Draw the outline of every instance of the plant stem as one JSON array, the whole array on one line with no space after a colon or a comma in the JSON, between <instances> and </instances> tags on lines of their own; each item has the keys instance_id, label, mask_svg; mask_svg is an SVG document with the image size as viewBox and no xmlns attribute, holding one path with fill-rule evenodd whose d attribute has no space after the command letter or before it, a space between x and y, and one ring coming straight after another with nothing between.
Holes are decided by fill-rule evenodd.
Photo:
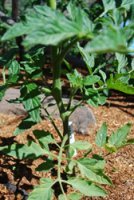
<instances>
[{"instance_id":1,"label":"plant stem","mask_svg":"<svg viewBox=\"0 0 134 200\"><path fill-rule=\"evenodd\" d=\"M61 176L61 169L62 155L63 150L68 138L67 139L67 135L65 135L65 137L63 139L60 149L58 159L58 181L62 192L65 198L65 200L67 200L66 193L65 195L64 189L62 185L62 181L63 183Z\"/></svg>"}]
</instances>

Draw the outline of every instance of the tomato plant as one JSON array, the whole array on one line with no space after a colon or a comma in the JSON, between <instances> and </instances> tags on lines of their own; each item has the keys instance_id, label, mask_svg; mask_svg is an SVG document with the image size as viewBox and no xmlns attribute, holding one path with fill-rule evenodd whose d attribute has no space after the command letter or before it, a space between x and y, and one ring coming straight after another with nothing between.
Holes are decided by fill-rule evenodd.
<instances>
[{"instance_id":1,"label":"tomato plant","mask_svg":"<svg viewBox=\"0 0 134 200\"><path fill-rule=\"evenodd\" d=\"M52 199L54 194L54 187L57 183L60 188L59 199L80 199L83 195L88 196L105 196L106 192L98 184L112 184L111 180L104 174L105 160L98 155L88 156L92 150L91 144L83 141L70 142L71 129L69 123L69 118L72 113L79 106L85 103L95 106L104 104L107 98L109 89L117 90L129 94L134 94L134 89L132 82L134 76L133 69L133 61L132 54L134 50L131 45L134 35L133 30L134 26L133 15L132 11L134 6L133 1L129 1L123 0L118 3L113 0L108 1L104 0L99 4L101 13L96 16L93 12L87 12L83 4L76 5L70 1L61 5L59 1L50 0L47 5L38 5L28 10L23 18L8 29L2 37L1 42L22 38L21 44L24 48L23 56L18 63L15 56L6 62L9 72L9 76L7 80L5 76L4 84L0 88L2 97L6 89L12 86L19 86L21 95L17 101L21 102L28 113L27 117L23 120L14 132L15 135L19 134L36 123L41 121L40 111L41 105L40 94L51 96L55 99L60 115L63 127L63 133L58 128L53 119L46 110L47 114L55 129L60 139L60 142L55 140L51 133L44 130L36 130L33 133L38 142L30 141L26 144L13 144L9 146L0 147L0 150L8 155L22 159L36 159L42 155L46 155L44 163L38 166L37 171L47 171L53 168L57 168L57 176L55 180L48 178L42 178L40 184L33 190L29 196L29 200L40 198ZM114 152L125 145L133 143L133 139L129 140L126 139L131 127L129 123L119 129L109 137L107 135L107 127L104 122L96 137L96 143L99 147L103 147L110 153ZM88 74L84 76L77 69L73 69L66 59L70 52L74 54L74 48L84 61ZM62 76L65 75L70 85L69 103L64 103L63 98L63 83ZM49 58L49 68L52 79L52 84L48 85L45 76L43 67L47 62ZM81 150L85 152L82 158L76 159L73 156L76 150ZM81 99L75 106L72 103L77 93L81 94ZM66 184L73 188L73 192L66 194ZM50 151L50 144L54 144L57 149L57 153ZM94 11L96 3L89 5ZM41 81L40 85L36 84L38 79ZM59 4L63 9L58 9ZM64 71L63 62L66 66ZM63 174L67 175L63 179Z\"/></svg>"}]
</instances>

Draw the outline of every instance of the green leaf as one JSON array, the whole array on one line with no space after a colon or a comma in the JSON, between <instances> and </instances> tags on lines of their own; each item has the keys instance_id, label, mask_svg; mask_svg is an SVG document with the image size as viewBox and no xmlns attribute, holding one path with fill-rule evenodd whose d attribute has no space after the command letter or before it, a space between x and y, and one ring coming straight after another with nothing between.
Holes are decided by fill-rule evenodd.
<instances>
[{"instance_id":1,"label":"green leaf","mask_svg":"<svg viewBox=\"0 0 134 200\"><path fill-rule=\"evenodd\" d=\"M95 142L97 145L97 146L102 147L104 146L106 142L107 132L107 127L106 123L103 123L103 124L100 129L97 133L96 137Z\"/></svg>"},{"instance_id":2,"label":"green leaf","mask_svg":"<svg viewBox=\"0 0 134 200\"><path fill-rule=\"evenodd\" d=\"M98 186L94 184L89 181L79 178L73 178L67 181L68 183L68 184L72 185L73 188L79 191L86 196L106 196L107 193L101 188Z\"/></svg>"},{"instance_id":3,"label":"green leaf","mask_svg":"<svg viewBox=\"0 0 134 200\"><path fill-rule=\"evenodd\" d=\"M110 186L111 182L110 179L105 175L103 174L102 169L101 171L99 167L99 170L96 166L96 164L97 160L95 160L91 159L93 160L86 158L82 159L79 159L77 162L79 168L82 175L83 176L87 177L90 181L93 181L97 183L104 184L109 184ZM104 161L100 160L102 161L98 161L99 163L102 162L102 165L104 165ZM93 166L93 162L94 160L94 164Z\"/></svg>"},{"instance_id":4,"label":"green leaf","mask_svg":"<svg viewBox=\"0 0 134 200\"><path fill-rule=\"evenodd\" d=\"M85 50L90 53L103 53L114 52L118 52L123 53L128 52L127 46L127 42L125 37L119 28L112 26L114 27L109 26L111 27L106 27L102 30L100 34L95 37L94 38L93 40L86 45Z\"/></svg>"},{"instance_id":5,"label":"green leaf","mask_svg":"<svg viewBox=\"0 0 134 200\"><path fill-rule=\"evenodd\" d=\"M22 102L25 108L28 112L32 120L32 121L37 122L39 122L41 120L40 115L40 110L41 102L39 97L38 86L34 83L27 83L29 84L24 84L20 91L21 93L21 97L23 98Z\"/></svg>"},{"instance_id":6,"label":"green leaf","mask_svg":"<svg viewBox=\"0 0 134 200\"><path fill-rule=\"evenodd\" d=\"M115 78L116 77L110 76L110 79L107 80L107 85L108 89L112 89L120 91L127 94L132 94L133 96L134 92L134 87L125 83L120 80Z\"/></svg>"},{"instance_id":7,"label":"green leaf","mask_svg":"<svg viewBox=\"0 0 134 200\"><path fill-rule=\"evenodd\" d=\"M30 194L28 198L28 200L38 200L36 199L45 200L51 200L53 196L53 188L52 190L53 181L51 179L47 178L42 178L41 181L40 185L36 186L32 192Z\"/></svg>"},{"instance_id":8,"label":"green leaf","mask_svg":"<svg viewBox=\"0 0 134 200\"><path fill-rule=\"evenodd\" d=\"M134 1L132 0L122 0L121 7L133 5L131 4L134 4Z\"/></svg>"},{"instance_id":9,"label":"green leaf","mask_svg":"<svg viewBox=\"0 0 134 200\"><path fill-rule=\"evenodd\" d=\"M109 144L114 146L118 148L122 146L125 141L127 136L130 131L131 125L129 122L128 124L127 124L120 128L114 133L109 137L108 142Z\"/></svg>"},{"instance_id":10,"label":"green leaf","mask_svg":"<svg viewBox=\"0 0 134 200\"><path fill-rule=\"evenodd\" d=\"M46 160L46 161L40 164L36 169L36 171L42 171L40 172L46 171L46 172L50 170L54 167L55 164L54 164L53 160L47 159Z\"/></svg>"},{"instance_id":11,"label":"green leaf","mask_svg":"<svg viewBox=\"0 0 134 200\"><path fill-rule=\"evenodd\" d=\"M102 0L104 7L105 13L106 13L110 10L111 10L115 9L116 5L115 7L115 1L113 0Z\"/></svg>"},{"instance_id":12,"label":"green leaf","mask_svg":"<svg viewBox=\"0 0 134 200\"><path fill-rule=\"evenodd\" d=\"M96 83L100 80L100 77L96 75L90 75L86 76L83 80L84 84L84 86L88 86L92 85Z\"/></svg>"},{"instance_id":13,"label":"green leaf","mask_svg":"<svg viewBox=\"0 0 134 200\"><path fill-rule=\"evenodd\" d=\"M75 69L73 73L68 73L67 75L67 79L68 77L71 87L72 87L76 89L82 89L83 85L83 78L81 74Z\"/></svg>"},{"instance_id":14,"label":"green leaf","mask_svg":"<svg viewBox=\"0 0 134 200\"><path fill-rule=\"evenodd\" d=\"M18 74L19 74L20 70L20 66L18 62L15 60L13 60L9 66L8 73L9 71L9 75L13 75L11 76Z\"/></svg>"},{"instance_id":15,"label":"green leaf","mask_svg":"<svg viewBox=\"0 0 134 200\"><path fill-rule=\"evenodd\" d=\"M94 55L89 53L83 48L78 44L79 45L77 45L81 55L86 64L89 71L90 73L91 69L92 68L93 68L95 64L95 56Z\"/></svg>"},{"instance_id":16,"label":"green leaf","mask_svg":"<svg viewBox=\"0 0 134 200\"><path fill-rule=\"evenodd\" d=\"M56 142L55 141L51 133L47 131L41 130L34 130L33 133L36 138L36 140L37 138L40 144L43 148L48 148L48 144L52 143Z\"/></svg>"},{"instance_id":17,"label":"green leaf","mask_svg":"<svg viewBox=\"0 0 134 200\"><path fill-rule=\"evenodd\" d=\"M42 149L39 145L33 142L31 142L30 145L26 144L25 145L23 144L14 144L6 146L4 146L0 147L0 151L1 151L5 154L11 156L12 156L19 159L24 159L28 158L33 159L38 158L38 157L43 155L47 153L46 151Z\"/></svg>"},{"instance_id":18,"label":"green leaf","mask_svg":"<svg viewBox=\"0 0 134 200\"><path fill-rule=\"evenodd\" d=\"M15 128L14 135L17 135L23 132L28 129L30 129L33 125L37 124L29 117L23 120L22 121L16 129Z\"/></svg>"},{"instance_id":19,"label":"green leaf","mask_svg":"<svg viewBox=\"0 0 134 200\"><path fill-rule=\"evenodd\" d=\"M57 10L54 10L47 6L36 6L26 17L26 21L22 23L23 22L14 25L14 26L10 28L2 38L2 40L6 40L14 38L21 35L27 35L23 43L26 47L33 46L38 44L49 45L57 45L63 41L65 41L68 39L75 37L75 36L79 38L84 37L92 37L91 24L90 20L86 17L86 14L82 15L83 14L79 15L79 20L75 21L72 21L67 18L61 13ZM80 21L82 21L82 26L78 26ZM89 23L85 23L87 18ZM82 14L85 11L81 11Z\"/></svg>"},{"instance_id":20,"label":"green leaf","mask_svg":"<svg viewBox=\"0 0 134 200\"><path fill-rule=\"evenodd\" d=\"M123 68L127 66L127 60L126 56L122 54L117 53L115 54L118 62L118 73L121 73Z\"/></svg>"},{"instance_id":21,"label":"green leaf","mask_svg":"<svg viewBox=\"0 0 134 200\"><path fill-rule=\"evenodd\" d=\"M71 193L66 196L67 200L81 200L82 196L82 194L74 192L75 193ZM65 195L60 194L62 195L59 195L58 200L66 200L64 196Z\"/></svg>"},{"instance_id":22,"label":"green leaf","mask_svg":"<svg viewBox=\"0 0 134 200\"><path fill-rule=\"evenodd\" d=\"M90 143L86 141L82 141L78 140L80 141L75 141L74 143L70 144L70 147L74 149L81 150L87 150L92 148L90 147L92 147Z\"/></svg>"}]
</instances>

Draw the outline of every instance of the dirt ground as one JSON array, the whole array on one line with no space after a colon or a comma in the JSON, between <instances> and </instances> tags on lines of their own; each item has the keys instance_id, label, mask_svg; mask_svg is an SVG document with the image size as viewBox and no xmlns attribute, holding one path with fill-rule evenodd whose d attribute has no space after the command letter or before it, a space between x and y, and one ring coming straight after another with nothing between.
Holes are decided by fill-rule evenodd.
<instances>
[{"instance_id":1,"label":"dirt ground","mask_svg":"<svg viewBox=\"0 0 134 200\"><path fill-rule=\"evenodd\" d=\"M33 187L39 183L39 179L42 177L50 176L50 174L40 173L34 170L43 160L39 159L35 161L21 162L10 157L5 156L0 153L0 200L21 200L27 198L27 194L31 191ZM110 177L113 182L113 186L105 186L108 192L108 196L105 198L94 198L84 197L83 200L102 200L100 199L109 200L134 200L134 145L130 145L126 147L111 155L105 156L106 162L106 174ZM77 134L75 138L88 141L93 144L94 148L93 153L99 153L99 151L94 144L94 140L96 132L103 122L106 122L108 126L108 130L109 134L110 134L119 127L130 121L133 125L129 137L134 139L134 97L130 96L126 97L121 95L114 95L110 97L105 106L101 106L98 108L92 108L96 118L97 122L96 128L88 135L85 136ZM29 130L22 134L14 138L12 133L21 120L22 117L20 116L0 114L0 145L12 143L13 140L17 140L21 143L23 143L31 136L34 129L43 129L51 131L55 136L55 132L49 121L43 121L39 124L36 125ZM13 187L7 187L6 183L10 183ZM61 127L61 123L57 120L58 127ZM20 189L16 190L17 184ZM108 153L104 152L104 156Z\"/></svg>"}]
</instances>

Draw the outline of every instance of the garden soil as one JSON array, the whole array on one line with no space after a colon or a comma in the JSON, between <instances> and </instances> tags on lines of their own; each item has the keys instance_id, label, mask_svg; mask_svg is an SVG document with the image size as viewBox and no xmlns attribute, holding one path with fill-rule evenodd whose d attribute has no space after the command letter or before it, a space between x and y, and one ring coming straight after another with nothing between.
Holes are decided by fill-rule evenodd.
<instances>
[{"instance_id":1,"label":"garden soil","mask_svg":"<svg viewBox=\"0 0 134 200\"><path fill-rule=\"evenodd\" d=\"M55 176L55 173L48 173L34 171L36 167L43 162L43 158L33 161L29 160L24 162L4 155L0 153L0 200L21 200L27 199L27 194L38 184L41 177L46 177ZM113 153L112 155L108 155L107 152L103 151L103 155L105 155L106 163L106 168L105 172L111 179L114 185L110 186L102 186L108 191L108 195L106 198L92 197L94 198L87 197L83 197L83 200L134 200L134 148L133 144L120 149L117 153ZM97 108L89 108L92 109L96 119L96 127L90 131L88 135L84 135L76 133L75 138L77 140L82 140L89 141L93 146L93 153L95 154L100 153L99 149L95 146L94 141L97 131L101 126L103 122L106 122L108 126L108 133L110 134L118 128L126 123L131 122L132 126L131 132L129 136L130 138L134 137L134 97L130 96L124 96L119 94L113 93L104 106L100 106ZM37 129L42 130L42 129L50 131L54 136L54 137L58 139L52 125L48 120L44 120L30 129L19 135L15 137L13 136L13 132L18 124L20 123L25 114L23 113L17 115L9 113L0 113L0 145L8 145L16 141L19 143L26 143L28 139L32 139L33 137L32 131ZM62 129L61 123L59 119L55 119L57 126ZM81 153L78 152L77 156L80 157Z\"/></svg>"}]
</instances>

